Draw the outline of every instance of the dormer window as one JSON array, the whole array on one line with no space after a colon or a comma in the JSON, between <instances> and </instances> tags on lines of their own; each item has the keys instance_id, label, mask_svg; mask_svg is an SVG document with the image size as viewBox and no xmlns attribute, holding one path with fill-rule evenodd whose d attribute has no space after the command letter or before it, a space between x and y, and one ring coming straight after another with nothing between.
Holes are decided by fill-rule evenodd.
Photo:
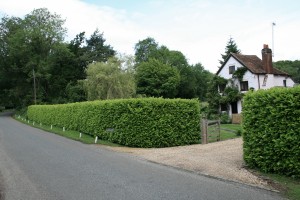
<instances>
[{"instance_id":1,"label":"dormer window","mask_svg":"<svg viewBox=\"0 0 300 200\"><path fill-rule=\"evenodd\" d=\"M235 66L229 66L229 74L233 74L235 71Z\"/></svg>"}]
</instances>

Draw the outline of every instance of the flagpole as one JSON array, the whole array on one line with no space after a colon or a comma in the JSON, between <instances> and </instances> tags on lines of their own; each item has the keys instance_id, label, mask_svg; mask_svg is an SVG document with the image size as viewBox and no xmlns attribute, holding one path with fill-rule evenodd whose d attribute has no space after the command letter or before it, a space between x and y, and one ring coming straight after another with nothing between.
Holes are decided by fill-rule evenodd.
<instances>
[{"instance_id":1,"label":"flagpole","mask_svg":"<svg viewBox=\"0 0 300 200\"><path fill-rule=\"evenodd\" d=\"M272 57L274 57L274 51L275 53L274 48L274 26L276 25L275 22L272 22Z\"/></svg>"}]
</instances>

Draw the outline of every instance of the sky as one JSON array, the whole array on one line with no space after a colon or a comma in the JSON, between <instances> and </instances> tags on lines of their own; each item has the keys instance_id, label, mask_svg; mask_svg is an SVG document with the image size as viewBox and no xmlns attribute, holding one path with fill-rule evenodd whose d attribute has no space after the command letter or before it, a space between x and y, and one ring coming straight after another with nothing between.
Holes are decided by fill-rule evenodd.
<instances>
[{"instance_id":1,"label":"sky","mask_svg":"<svg viewBox=\"0 0 300 200\"><path fill-rule=\"evenodd\" d=\"M261 59L261 50L264 44L268 44L274 53L273 61L286 60L300 60L300 2L295 0L183 0L60 0L0 0L0 16L8 15L22 18L35 9L46 7L52 13L58 14L66 20L65 25L68 31L65 40L69 41L81 32L85 31L88 38L97 28L102 32L107 44L112 46L118 53L133 55L135 43L152 36L159 45L164 45L170 49L182 52L191 64L201 63L205 69L215 73L220 65L221 54L224 54L226 45L230 37L232 37L243 55L256 55ZM276 25L272 26L273 21Z\"/></svg>"}]
</instances>

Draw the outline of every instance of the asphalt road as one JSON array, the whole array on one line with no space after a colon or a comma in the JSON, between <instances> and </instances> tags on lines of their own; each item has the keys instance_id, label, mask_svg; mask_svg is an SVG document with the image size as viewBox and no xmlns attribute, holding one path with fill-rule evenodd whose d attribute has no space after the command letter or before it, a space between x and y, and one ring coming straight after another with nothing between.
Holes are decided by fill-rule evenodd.
<instances>
[{"instance_id":1,"label":"asphalt road","mask_svg":"<svg viewBox=\"0 0 300 200\"><path fill-rule=\"evenodd\" d=\"M60 200L90 200L95 199L112 200L116 199L121 200L174 199L216 200L218 199L227 200L251 200L273 200L282 198L276 193L236 183L223 181L157 164L146 161L128 154L114 152L107 150L95 145L87 145L30 127L18 122L11 118L6 114L0 114L0 199L13 200L43 200L51 199Z\"/></svg>"}]
</instances>

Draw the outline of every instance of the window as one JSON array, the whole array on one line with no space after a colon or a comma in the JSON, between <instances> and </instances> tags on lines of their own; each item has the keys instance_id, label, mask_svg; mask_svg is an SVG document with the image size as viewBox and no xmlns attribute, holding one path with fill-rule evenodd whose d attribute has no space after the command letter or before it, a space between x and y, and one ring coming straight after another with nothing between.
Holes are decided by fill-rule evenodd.
<instances>
[{"instance_id":1,"label":"window","mask_svg":"<svg viewBox=\"0 0 300 200\"><path fill-rule=\"evenodd\" d=\"M229 74L233 74L235 71L235 66L229 66Z\"/></svg>"},{"instance_id":2,"label":"window","mask_svg":"<svg viewBox=\"0 0 300 200\"><path fill-rule=\"evenodd\" d=\"M248 81L241 81L240 84L241 91L248 91Z\"/></svg>"},{"instance_id":3,"label":"window","mask_svg":"<svg viewBox=\"0 0 300 200\"><path fill-rule=\"evenodd\" d=\"M222 93L223 93L226 87L226 84L220 84L219 87L219 92Z\"/></svg>"},{"instance_id":4,"label":"window","mask_svg":"<svg viewBox=\"0 0 300 200\"><path fill-rule=\"evenodd\" d=\"M221 111L227 111L227 104L221 104Z\"/></svg>"},{"instance_id":5,"label":"window","mask_svg":"<svg viewBox=\"0 0 300 200\"><path fill-rule=\"evenodd\" d=\"M283 80L283 86L286 87L287 87L286 82L286 80Z\"/></svg>"}]
</instances>

